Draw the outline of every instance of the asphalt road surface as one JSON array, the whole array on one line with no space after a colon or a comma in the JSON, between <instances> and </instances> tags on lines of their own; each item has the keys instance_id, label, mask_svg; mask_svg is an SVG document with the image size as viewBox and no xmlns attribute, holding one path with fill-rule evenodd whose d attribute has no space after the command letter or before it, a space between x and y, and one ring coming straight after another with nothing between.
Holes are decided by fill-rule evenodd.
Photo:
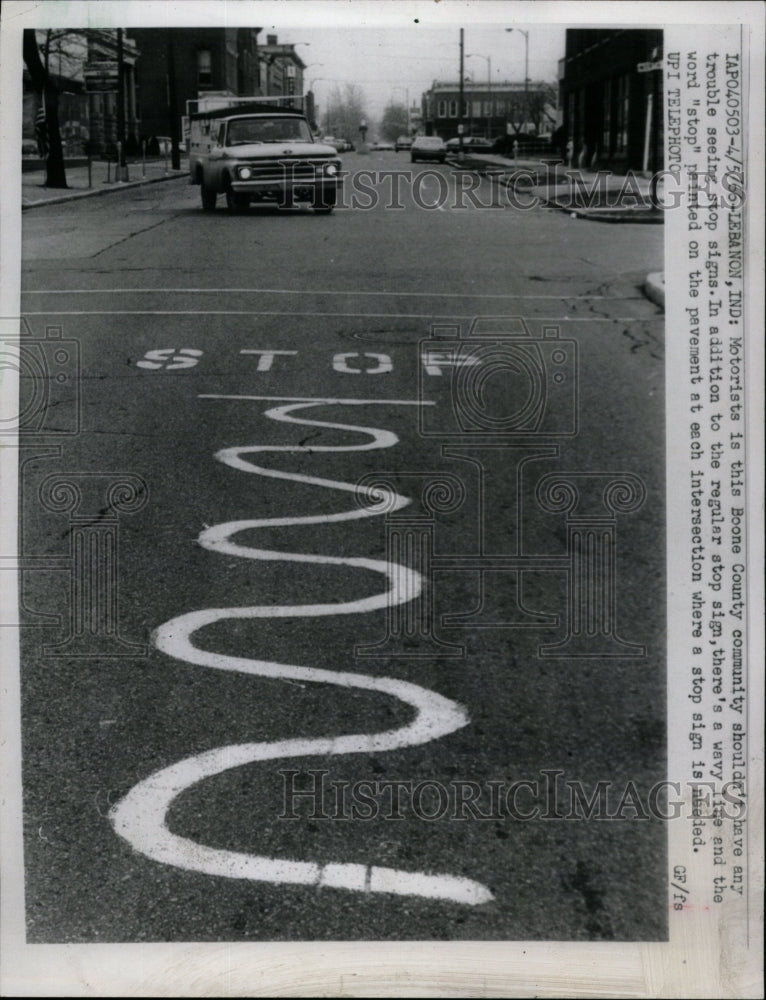
<instances>
[{"instance_id":1,"label":"asphalt road surface","mask_svg":"<svg viewBox=\"0 0 766 1000\"><path fill-rule=\"evenodd\" d=\"M665 772L664 417L663 317L639 290L645 274L662 268L662 226L587 223L557 211L512 209L482 180L474 198L457 199L451 167L418 165L415 196L402 153L343 157L348 170L402 171L397 208L389 206L392 177L379 179L376 197L358 197L324 217L309 209L203 213L197 189L179 180L24 213L22 310L42 357L58 371L25 439L21 480L23 583L23 760L27 927L31 942L392 939L658 940L666 937L665 823L618 807L631 783L643 802ZM608 815L569 818L572 781L590 797L601 781L611 782ZM289 795L323 783L323 797Z\"/></svg>"}]
</instances>

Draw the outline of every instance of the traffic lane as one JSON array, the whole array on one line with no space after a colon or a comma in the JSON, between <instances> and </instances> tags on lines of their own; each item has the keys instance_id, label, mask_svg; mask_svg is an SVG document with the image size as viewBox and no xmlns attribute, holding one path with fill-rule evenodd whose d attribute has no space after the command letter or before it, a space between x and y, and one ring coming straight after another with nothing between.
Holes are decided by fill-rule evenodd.
<instances>
[{"instance_id":1,"label":"traffic lane","mask_svg":"<svg viewBox=\"0 0 766 1000\"><path fill-rule=\"evenodd\" d=\"M140 426L147 420L173 421L177 392L199 385L199 392L216 392L226 379L227 391L310 396L328 380L333 380L333 392L369 393L415 399L419 388L449 381L449 367L438 364L445 341L433 335L435 327L457 328L465 338L473 317L471 313L428 314L413 310L408 316L382 311L371 318L366 307L340 316L305 315L303 307L260 316L256 310L203 312L166 315L145 310L143 297L117 317L99 311L93 316L54 311L26 314L32 334L44 342L48 325L60 326L63 338L77 341L81 355L79 384L86 427L103 436L115 430L115 419L127 447L133 434L140 448ZM567 447L605 455L614 463L627 453L658 466L662 445L663 340L660 320L592 314L588 319L555 322L561 339L572 343L579 389L579 434L567 440ZM531 346L543 344L544 329L558 318L545 302L538 307L547 315L526 317ZM133 395L137 385L157 397L144 414L135 413ZM487 337L488 345L504 344L504 338ZM616 424L625 428L623 437L612 432ZM98 390L106 388L110 395L107 400Z\"/></svg>"},{"instance_id":2,"label":"traffic lane","mask_svg":"<svg viewBox=\"0 0 766 1000\"><path fill-rule=\"evenodd\" d=\"M603 893L600 887L600 882L597 882L594 886L592 874L588 876L588 867L583 868L575 866L571 871L564 868L563 861L557 868L554 866L549 869L549 871L559 871L563 868L566 875L567 882L566 885L557 886L560 892L569 893L568 900L571 905L569 910L561 909L556 911L557 915L555 919L549 917L548 919L553 921L556 926L561 926L566 925L566 931L564 932L564 936L575 935L583 932L583 927L589 933L604 933L604 928L602 927L600 931L597 926L595 929L592 925L589 931L587 925L587 917L583 920L583 914L578 912L577 907L582 905L586 894L591 901L598 898L600 893L603 900ZM163 937L167 935L167 928L161 917L153 918L149 920L142 914L142 908L141 899L146 899L145 894L142 898L139 892L136 915L136 923L145 925L146 927L148 923L154 930L151 932L160 937ZM253 929L250 923L251 922L244 918L241 913L236 916L237 923L244 936L248 934L259 933L259 931ZM521 923L532 924L534 927L534 921L529 915L529 910L528 899L522 907ZM183 567L179 567L178 573L174 573L168 578L172 587L172 581L178 579L185 579L186 577ZM159 328L154 325L157 321L149 318L144 318L143 321L152 332ZM337 642L341 640L336 641L332 638L328 638L327 645L322 648L332 649L341 648ZM428 936L434 933L432 927L430 931L427 926L423 932L417 931L414 936L416 937L423 936ZM617 933L619 933L620 925L620 921L615 915L612 919L612 928L617 927ZM167 463L165 467L169 470L173 468L173 463L174 455L169 455L167 459ZM328 578L320 581L322 587L328 588L332 585L332 581ZM170 498L168 502L165 506L165 509L169 510L173 509L173 505L172 494L168 493ZM277 503L281 500L283 503L284 491L277 496L275 496L273 502ZM343 463L340 463L336 473L340 479L343 471ZM172 910L172 900L166 897L164 901L165 906L166 905ZM316 370L312 369L312 375L311 382L312 388L316 380ZM214 840L216 836L221 836L221 830L216 831L208 831L213 837ZM350 534L342 534L343 542L350 541L352 537ZM196 537L198 533L198 526L194 525L192 532L192 537ZM629 692L631 702L636 704L635 694L634 692ZM514 936L513 930L507 932L509 933L502 932L499 936ZM277 644L277 637L272 633L271 637L273 646ZM218 471L217 482L220 486L221 476L221 471L219 467ZM494 932L489 928L483 936L491 936ZM457 592L457 585L453 584L451 592L455 595ZM172 609L168 609L167 614L168 617L177 612ZM309 498L306 494L307 487L304 491L303 501L308 501ZM312 636L316 636L320 635L320 630L310 632ZM650 904L651 893L646 898L647 907L652 904ZM290 650L286 647L278 647L287 654ZM551 889L550 883L545 883L546 892ZM609 912L615 909L612 902L609 903ZM203 322L206 327L210 321L206 316ZM295 574L293 574L292 586L295 586L298 581L294 580ZM312 533L314 541L321 536ZM320 936L316 933L309 933L305 936ZM242 830L242 834L243 838L247 836L247 831ZM227 932L225 929L221 932L221 936L226 936ZM547 936L545 928L541 933L541 936ZM572 893L574 893L574 899L578 901L573 904L572 901ZM329 932L330 936L339 936L333 934L332 927ZM266 346L260 339L257 343L262 346ZM169 910L163 910L163 917L166 916ZM305 317L297 321L305 324ZM246 491L248 497L252 490L252 488ZM197 427L192 422L189 426L193 426L196 431ZM187 747L186 750L193 752L193 748ZM150 863L148 870L153 870L153 866ZM94 379L93 382L94 385L98 383L98 379ZM291 346L288 341L284 341L286 346ZM219 374L216 376L219 380L221 377L219 368ZM176 480L173 485L177 488L177 475ZM204 553L212 558L214 554ZM347 713L345 711L340 713L341 717ZM224 331L222 339L226 337L226 331ZM245 504L245 497L243 494L243 507ZM232 516L239 516L238 513L233 513ZM216 636L220 639L226 638L223 636ZM313 644L310 642L307 644L313 648ZM496 840L502 840L502 837L498 836ZM396 936L400 936L397 927ZM309 583L308 577L303 582ZM135 339L131 337L128 333L128 339ZM164 616L160 616L161 620L165 620ZM298 652L300 652L303 648L302 644ZM151 410L151 404L146 408ZM165 413L167 410L171 407L165 407ZM384 845L380 843L381 851ZM582 857L578 860L584 863ZM527 891L526 895L527 897L531 894ZM335 543L337 546L338 542L336 537ZM644 728L646 727L646 722L643 722ZM102 320L102 322L110 322L107 320ZM304 329L304 341L306 331ZM240 587L244 581L240 581ZM130 601L131 605L133 605L134 601ZM579 891L580 897L576 896ZM119 322L123 323L126 321L122 320ZM337 588L337 581L335 581L335 585ZM259 681L255 683L266 683ZM284 322L280 318L279 322ZM322 384L321 377L319 383ZM248 648L250 648L250 644L248 642ZM578 891L577 886L581 886ZM356 928L354 933L358 933ZM171 891L170 896L174 895ZM202 598L204 595L198 595ZM583 890L585 890L585 895L583 894ZM130 436L130 432L126 433ZM192 446L194 446L194 442L192 442ZM231 570L229 572L237 572ZM244 738L252 738L247 736ZM199 743L203 743L201 739ZM610 928L606 928L607 932ZM356 332L359 332L358 327ZM243 923L243 918L246 921ZM357 467L355 463L355 470ZM225 472L229 470L222 470ZM189 919L188 914L187 915L187 919ZM182 934L178 936L185 936ZM386 375L386 381L388 378ZM349 623L343 623L347 625ZM389 850L392 848L386 848ZM380 933L384 933L382 930ZM242 599L247 599L247 597Z\"/></svg>"},{"instance_id":3,"label":"traffic lane","mask_svg":"<svg viewBox=\"0 0 766 1000\"><path fill-rule=\"evenodd\" d=\"M165 764L218 744L342 731L401 721L373 697L351 700L328 688L313 696L266 681L207 680L155 656L137 668L111 664L106 684L100 664L90 686L88 666L62 670L47 691L57 709L79 719L72 783L68 782L66 753L56 762L54 792L47 788L46 811L64 790L72 821L42 822L46 880L55 872L47 843L69 846L65 868L76 884L67 906L85 894L95 875L102 904L104 884L149 878L149 885L135 885L136 924L122 923L123 934L185 937L226 937L228 928L207 919L225 885L208 886L206 904L177 925L177 895L190 884L187 874L165 880L151 863L111 846L103 812L139 778ZM488 913L468 924L485 936L551 936L550 915L564 936L581 937L586 931L571 897L563 896L560 878L576 879L579 865L588 865L617 937L652 933L619 915L619 901L633 888L630 869L611 881L627 857L648 859L662 845L634 824L624 824L616 838L602 828L558 834L546 849L545 824L478 823L467 846L464 831L400 823L395 836L388 825L354 824L278 823L280 779L264 766L210 780L180 801L174 811L174 828L201 842L289 857L393 863L420 870L457 872L486 881L503 904L504 916ZM645 788L653 768L644 728L657 704L656 691L646 691L646 670L638 681L629 670L554 669L541 681L534 654L525 658L524 644L516 641L504 650L474 644L470 686L453 663L432 664L412 670L385 663L383 669L455 698L470 709L474 725L464 733L427 747L364 760L358 767L322 758L281 763L332 768L332 779L516 780L539 776L541 766L564 767L568 776L594 785L606 776L629 778ZM336 668L353 640L377 635L361 629L343 637L319 624L301 641L264 627L253 634L205 635L205 645L248 656L263 650L280 661ZM307 920L266 929L273 937L366 936L370 924L348 926L334 917L336 901L324 898L323 931ZM413 926L402 927L398 901L391 900L386 936L432 937L434 907L417 899ZM203 588L199 595L185 585L183 607L232 599L253 600L253 590L232 594L237 582L228 569L215 574L218 587ZM536 918L527 898L520 903L504 874L522 885L537 882L535 898L548 916ZM640 877L647 908L657 905L651 873L645 865ZM211 571L191 561L180 572L208 580ZM258 885L248 894L272 900L281 891ZM143 920L147 897L159 908L154 925ZM275 593L297 598L289 573ZM641 891L630 896L635 921L641 923ZM117 867L102 878L94 855ZM58 924L75 934L82 914ZM91 700L85 720L79 698L89 687ZM300 890L285 888L300 909ZM246 931L261 937L266 931L260 923ZM123 897L120 912L128 915L132 900ZM634 711L627 722L620 708L629 703ZM497 857L501 838L511 855ZM164 898L158 898L158 881L167 885ZM92 734L97 720L110 728ZM324 601L330 589L322 584L318 591ZM609 697L593 697L592 691L609 691ZM361 918L370 907L353 908ZM72 737L57 742L67 749Z\"/></svg>"},{"instance_id":4,"label":"traffic lane","mask_svg":"<svg viewBox=\"0 0 766 1000\"><path fill-rule=\"evenodd\" d=\"M59 239L50 232L70 223L72 210L63 205L45 209L34 219L35 231L25 231L25 255L31 266L24 287L32 287L32 276L46 281L56 277L55 259L68 259L67 268L58 271L64 278L79 257L96 260L87 279L78 278L71 287L123 287L119 283L107 284L109 273L130 273L139 287L166 286L169 273L194 275L193 286L209 284L198 279L223 273L227 280L210 282L213 287L304 289L309 265L312 286L330 291L349 290L362 280L364 288L383 291L454 291L456 275L488 292L518 292L524 279L547 285L531 291L548 294L570 294L580 281L591 291L625 272L638 275L662 265L662 236L660 227L612 226L606 239L603 230L555 211L475 208L468 202L461 208L423 209L414 202L407 168L389 173L399 177L401 208L390 207L391 177L379 181L380 194L370 208L339 210L332 216L316 216L308 209L285 213L266 208L232 216L226 210L205 214L193 204L196 189L177 184L160 195L157 209L148 201L140 225L125 224L125 231L110 233L115 204L96 206L83 215L84 244L80 254L76 233ZM122 212L141 205L127 194L117 196ZM434 171L453 187L460 176L441 168ZM94 228L102 231L95 255L92 246Z\"/></svg>"},{"instance_id":5,"label":"traffic lane","mask_svg":"<svg viewBox=\"0 0 766 1000\"><path fill-rule=\"evenodd\" d=\"M363 315L374 319L431 318L435 320L458 312L464 323L479 315L503 315L555 322L561 320L598 323L608 319L629 321L645 320L661 329L665 317L639 290L636 281L625 275L621 281L626 294L615 294L614 288L585 291L536 292L533 284L525 283L519 292L469 291L392 291L368 289L348 289L332 291L319 287L298 290L225 286L219 287L171 287L160 289L125 287L98 289L29 289L24 292L25 316L47 316L52 305L61 317L95 315L114 316L143 313L148 316L197 315L250 315L254 317L281 315L299 315L315 317L318 321ZM385 335L387 330L372 330L370 336Z\"/></svg>"},{"instance_id":6,"label":"traffic lane","mask_svg":"<svg viewBox=\"0 0 766 1000\"><path fill-rule=\"evenodd\" d=\"M301 399L324 395L369 399L417 399L421 393L438 402L436 426L454 434L449 398L450 368L431 364L430 324L421 318L389 320L387 337L367 331L365 315L307 327L304 317L269 317L255 327L243 317L208 317L203 327L191 318L123 317L111 334L100 318L48 317L80 344L83 377L79 380L83 435L66 445L73 467L142 468L149 450L170 448L165 458L171 469L177 445L188 459L199 453L196 438L216 432L216 414L231 411L235 427L247 432L254 421L269 434L276 429L261 415L262 403L240 400L229 410L226 401L199 396L258 395ZM578 386L577 434L566 438L561 451L572 470L603 471L624 469L642 477L656 506L663 496L663 371L656 341L635 339L638 325L560 323L560 339L576 346L577 362L571 369ZM418 426L413 409L380 405L371 410L412 431ZM321 444L331 433L309 428L296 439ZM466 326L457 317L443 317L444 325ZM532 338L541 335L540 326L531 323ZM423 441L428 450L439 437ZM490 340L483 348L504 343Z\"/></svg>"},{"instance_id":7,"label":"traffic lane","mask_svg":"<svg viewBox=\"0 0 766 1000\"><path fill-rule=\"evenodd\" d=\"M245 904L252 904L253 890L228 885L211 888L211 880L187 874L165 872L160 876L154 864L118 851L102 829L98 857L105 857L107 867L114 863L120 871L118 889L125 891L124 879L132 885L127 908L123 899L119 918L108 916L102 925L103 914L94 916L84 888L94 868L93 852L77 846L92 842L95 831L65 824L56 827L58 838L64 838L68 866L78 857L82 865L82 891L76 888L68 898L75 900L75 913L67 911L65 924L71 922L72 934L79 933L86 938L93 928L111 926L119 939L121 935L164 939L170 934L167 926L174 925L177 940L192 935L213 938L231 936L301 937L388 936L389 937L431 937L446 934L446 936L551 936L551 926L562 936L619 936L642 934L632 927L612 888L617 884L618 867L625 867L628 857L643 856L648 866L650 856L662 846L631 824L623 824L616 841L606 842L593 836L591 823L587 835L558 837L548 852L538 853L541 831L525 825L518 831L514 825L512 836L504 838L507 826L483 835L479 831L491 828L494 824L466 824L480 840L458 841L448 825L448 835L440 839L433 834L433 825L427 827L427 837L423 834L423 820L402 841L389 835L390 823L376 843L378 858L384 864L391 854L407 849L421 837L422 846L430 849L422 853L413 850L413 862L429 870L443 870L438 863L443 859L446 870L465 871L465 856L497 858L500 850L499 864L487 864L497 892L507 901L501 917L490 916L488 910L477 925L477 915L458 914L448 931L443 928L444 907L417 900L415 913L407 900L406 906L413 923L402 931L400 901L392 901L392 907L384 916L383 907L370 905L370 900L355 900L347 905L330 901L331 918L325 910L325 893L322 893L322 909L324 911L319 929L316 924L313 890L257 886L259 904L274 909L275 915L265 926L259 910ZM483 648L474 644L472 652L481 665L481 680L474 671L455 671L451 664L430 664L401 672L397 663L397 676L410 676L415 682L443 691L471 707L478 701L486 703L486 681L496 679L484 739L488 754L485 772L476 766L477 742L473 732L462 747L463 765L456 768L478 774L497 772L498 762L514 761L521 775L524 762L537 769L548 751L552 762L561 761L563 744L579 774L601 774L607 764L613 774L615 760L625 761L625 774L652 773L652 758L659 750L646 742L646 729L656 717L658 689L652 682L652 671L642 669L640 679L630 670L616 671L617 678L608 677L596 665L595 674L591 664L585 670L565 671L565 676L575 683L576 693L561 680L561 671L544 667L542 684L533 645L527 644L527 664L520 666L526 655L517 630L505 637L506 646ZM252 600L252 579L243 579L242 569L229 565L216 571L209 565L225 559L214 554L196 550L189 566L190 551L195 549L193 538L199 533L199 522L206 523L214 510L216 519L249 517L254 493L251 477L231 472L212 461L212 455L220 446L231 444L226 421L217 419L208 424L203 412L185 413L180 396L158 408L152 399L160 378L165 392L183 387L182 374L172 377L142 372L128 394L132 413L114 428L128 437L143 424L143 432L151 435L155 430L158 441L152 441L151 463L158 470L147 478L153 485L155 529L152 533L151 574L164 570L155 588L149 585L151 609L143 605L145 619L156 624L188 608L209 606L212 590L221 589L240 603ZM321 711L313 702L308 710L285 711L288 698L277 698L275 706L259 692L280 683L258 680L251 681L258 690L255 706L248 705L248 694L229 697L220 717L220 730L210 731L197 699L174 694L185 689L180 680L173 687L174 697L180 697L179 709L169 722L167 710L168 697L158 678L168 678L167 659L154 654L143 669L143 679L137 692L134 670L126 671L113 689L105 694L105 704L123 704L127 691L136 692L132 699L139 704L130 706L134 713L128 726L133 726L133 739L119 740L103 752L103 759L80 743L71 767L74 801L85 802L85 792L78 786L84 777L89 793L102 788L105 774L109 775L108 787L116 786L119 792L146 772L142 768L155 769L159 764L210 745L209 739L253 739L253 731L269 735L286 729L288 733L306 731L305 720L327 720L330 728L334 723L345 724L359 706L349 704L333 689L329 701L339 705L330 720L325 707ZM278 654L286 662L323 661L328 666L337 665L338 651L351 650L359 638L359 622L314 622L310 628L279 630L272 627L251 631L239 629L238 634L227 636L228 628L217 628L216 642L228 642L230 650L247 652L268 636L268 655ZM268 810L263 823L255 828L249 808L242 813L225 806L231 775L217 779L207 789L199 788L204 804L208 795L218 796L212 804L212 816L218 816L211 830L208 810L194 800L192 831L231 843L231 837L246 844L258 842L266 826L271 831L269 845L282 840L284 822L276 822ZM302 826L296 847L305 848L305 840L311 844L325 837L325 858L339 858L336 848L342 840L349 852L340 857L358 858L364 847L364 858L369 856L366 845L370 835L368 826L349 838L341 827L324 822L319 831ZM362 551L381 552L380 526L376 533L372 523L364 525L364 531L345 533L329 526L320 532L301 528L301 546L322 546L325 538L337 552L339 545L353 551L357 539ZM417 750L417 760L423 762L423 770L412 771L412 752L401 751L399 775L444 774L446 748L457 745L454 740L468 735L469 730ZM645 928L651 925L654 887L650 878L641 884L646 888L631 896L631 912L637 922ZM598 731L604 736L605 744L595 749L593 736L583 721L589 719L593 701L592 691L608 691L615 702L600 700L601 717ZM431 468L438 456L428 455L429 462L423 463L423 444L418 440L398 457L393 468ZM279 574L269 581L278 594L289 583L290 592L310 596L310 577L305 574ZM260 514L275 508L281 512L286 502L285 489L271 489L266 481L258 481L257 497L265 506L260 508ZM187 471L186 480L194 485L191 497L186 490L180 500L176 457L183 450L185 432L189 443L191 467ZM342 479L347 474L347 455L321 456L322 472ZM142 600L146 602L146 572L134 576L134 593L128 588L126 600L129 607L142 608ZM320 572L317 591L347 596L346 588L351 582L335 580L332 572L324 576ZM142 538L147 543L146 523L140 531L138 518L124 528L137 533L132 537L127 533L123 552L135 553ZM192 541L186 552L179 548L179 532L174 531L179 506L183 509L180 528L184 528L189 504L194 504L187 537ZM503 872L522 886L539 880L542 896L536 896L526 887L520 906L516 894L502 881ZM104 392L104 399L90 398L94 415L105 410L109 394L107 380L96 377L90 381L94 390ZM411 421L406 417L386 416L387 427L392 419L404 443L411 440ZM133 886L137 866L151 884L151 894L155 894L158 877L164 888L153 907L145 883ZM585 898L602 900L601 923L595 923L583 908ZM241 442L247 420L238 415L238 402L230 401L227 406L234 408L235 444ZM247 705L246 718L243 718L241 736L234 733L236 712L230 711L231 704ZM337 393L348 380L335 372L331 383L319 376L322 387ZM297 512L307 502L316 504L309 487L303 487L300 500L295 500ZM379 761L361 770L363 777L372 773L390 774L393 760L382 773ZM626 703L636 707L637 715L626 728L622 708ZM383 708L369 709L368 702L379 700L378 696L365 696L364 721ZM181 802L178 822L190 829L188 810ZM143 750L145 730L157 732L157 741ZM200 387L220 389L220 371ZM393 457L399 448L376 455L370 452L365 458L378 460ZM203 720L190 739L185 719ZM302 469L307 472L317 456L300 456ZM48 912L54 928L62 912L54 905ZM135 394L143 382L152 391L143 399ZM190 885L198 885L202 896L184 895ZM146 756L126 761L125 748ZM117 879L112 870L102 873L108 885ZM201 700L207 705L217 704L214 692ZM196 372L186 372L186 391L192 378L200 378ZM167 747L167 736L170 731L179 742ZM240 388L243 379L232 380L226 388ZM94 686L103 693L103 670ZM637 538L637 548L645 547L647 536ZM649 752L650 763L637 764L637 753L643 760ZM405 388L386 375L382 382ZM459 583L452 582L451 593L459 595ZM382 466L372 460L367 467L372 471ZM290 930L285 932L284 917L290 916ZM150 696L144 699L142 692L148 682ZM283 906L285 895L291 902L286 912ZM147 459L146 447L135 452ZM352 917L338 917L339 908ZM316 371L312 372L312 387L317 383ZM517 734L509 743L509 728ZM105 351L115 369L114 359L108 350ZM65 710L68 705L66 696L60 702ZM439 843L434 855L429 845ZM280 548L278 537L269 542ZM179 670L205 672L181 666ZM311 894L311 905L306 904L307 894ZM103 817L90 817L97 824ZM500 881L495 877L495 869L500 871ZM648 923L639 918L648 913ZM157 662L156 675L150 664ZM74 672L81 679L81 667ZM625 872L618 873L624 884ZM517 730L512 722L521 720ZM160 682L160 690L150 688ZM244 783L252 791L250 779ZM168 412L174 415L168 425ZM61 673L66 685L67 672ZM361 471L355 460L355 472ZM543 841L548 827L542 830ZM243 380L252 384L251 376ZM178 671L176 663L169 669ZM223 493L225 509L221 510ZM367 545L361 543L366 534Z\"/></svg>"},{"instance_id":8,"label":"traffic lane","mask_svg":"<svg viewBox=\"0 0 766 1000\"><path fill-rule=\"evenodd\" d=\"M64 662L43 684L56 703L39 725L39 735L57 737L57 767L39 758L27 771L28 895L32 940L439 939L662 939L665 919L660 907L665 829L653 821L580 821L461 818L428 822L414 816L406 803L403 820L393 819L383 792L379 820L335 819L332 791L313 819L304 801L295 803L300 820L284 820L284 769L324 769L329 781L404 781L479 782L484 790L480 808L488 815L488 782L543 781L542 766L562 771L562 780L580 780L591 795L598 781L613 779L622 788L629 779L644 797L657 767L636 768L628 758L648 755L643 719L653 717L657 702L624 681L620 672L585 669L575 685L568 670L531 688L522 649L514 648L514 659L484 656L472 668L487 688L496 681L497 713L505 711L504 726L473 699L465 699L473 720L466 730L429 747L365 757L289 759L230 771L180 795L171 812L171 828L199 843L278 858L370 864L472 877L491 888L496 900L479 908L446 902L212 878L150 861L116 838L105 814L138 780L160 767L216 746L311 733L311 719L323 720L322 734L351 724L386 727L398 721L387 706L341 698L329 685L312 693L260 679L243 685L227 677L207 678L159 659L138 666L112 662L106 682L103 670ZM614 720L608 701L575 710L584 684L604 685L634 706L630 720ZM59 732L50 715L75 705L78 727ZM415 683L449 692L445 665L433 679L420 669ZM542 803L523 790L516 801L521 815ZM594 714L600 719L601 744L593 747ZM595 919L587 901L597 899ZM129 705L124 692L137 690ZM268 714L263 704L280 706Z\"/></svg>"},{"instance_id":9,"label":"traffic lane","mask_svg":"<svg viewBox=\"0 0 766 1000\"><path fill-rule=\"evenodd\" d=\"M198 190L189 186L185 178L175 178L168 181L63 203L43 206L21 214L22 248L22 263L50 260L67 260L67 274L76 260L96 257L107 248L144 231L156 229L180 211L192 209L193 201L192 194Z\"/></svg>"}]
</instances>

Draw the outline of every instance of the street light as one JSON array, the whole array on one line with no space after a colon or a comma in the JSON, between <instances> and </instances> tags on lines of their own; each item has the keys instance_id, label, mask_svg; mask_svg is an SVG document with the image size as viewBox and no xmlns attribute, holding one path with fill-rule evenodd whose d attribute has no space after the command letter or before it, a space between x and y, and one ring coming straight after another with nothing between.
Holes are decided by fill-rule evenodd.
<instances>
[{"instance_id":1,"label":"street light","mask_svg":"<svg viewBox=\"0 0 766 1000\"><path fill-rule=\"evenodd\" d=\"M488 105L487 124L486 128L487 134L487 139L491 139L491 130L490 121L492 113L492 95L491 88L492 84L491 73L491 57L480 54L467 54L466 58L482 58L487 62L488 68L488 95L487 99Z\"/></svg>"},{"instance_id":2,"label":"street light","mask_svg":"<svg viewBox=\"0 0 766 1000\"><path fill-rule=\"evenodd\" d=\"M524 85L524 94L525 98L524 107L524 115L528 115L528 50L529 34L527 30L516 28L505 28L507 33L513 32L514 30L524 35L525 41L525 62ZM526 125L526 116L521 124Z\"/></svg>"}]
</instances>

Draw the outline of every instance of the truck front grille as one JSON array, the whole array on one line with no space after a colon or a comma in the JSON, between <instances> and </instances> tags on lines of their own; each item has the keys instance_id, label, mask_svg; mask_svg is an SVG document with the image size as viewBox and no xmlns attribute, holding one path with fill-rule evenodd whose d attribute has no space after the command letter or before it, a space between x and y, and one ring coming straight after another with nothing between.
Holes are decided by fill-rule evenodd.
<instances>
[{"instance_id":1,"label":"truck front grille","mask_svg":"<svg viewBox=\"0 0 766 1000\"><path fill-rule=\"evenodd\" d=\"M250 180L259 182L270 181L278 182L301 181L312 181L325 175L322 168L326 161L294 161L285 160L266 163L251 163L247 164L251 171Z\"/></svg>"}]
</instances>

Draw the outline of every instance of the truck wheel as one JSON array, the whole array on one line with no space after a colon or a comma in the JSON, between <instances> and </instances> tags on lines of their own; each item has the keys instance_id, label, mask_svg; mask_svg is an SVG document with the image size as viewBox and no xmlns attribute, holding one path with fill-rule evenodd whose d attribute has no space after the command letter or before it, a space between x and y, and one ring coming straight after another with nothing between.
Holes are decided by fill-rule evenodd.
<instances>
[{"instance_id":1,"label":"truck wheel","mask_svg":"<svg viewBox=\"0 0 766 1000\"><path fill-rule=\"evenodd\" d=\"M207 211L211 211L215 210L217 198L217 194L215 190L207 187L203 179L201 183L201 198L203 210Z\"/></svg>"},{"instance_id":2,"label":"truck wheel","mask_svg":"<svg viewBox=\"0 0 766 1000\"><path fill-rule=\"evenodd\" d=\"M226 201L228 210L233 213L239 213L247 211L250 203L249 198L245 195L235 193L232 189L230 183L226 186Z\"/></svg>"}]
</instances>

